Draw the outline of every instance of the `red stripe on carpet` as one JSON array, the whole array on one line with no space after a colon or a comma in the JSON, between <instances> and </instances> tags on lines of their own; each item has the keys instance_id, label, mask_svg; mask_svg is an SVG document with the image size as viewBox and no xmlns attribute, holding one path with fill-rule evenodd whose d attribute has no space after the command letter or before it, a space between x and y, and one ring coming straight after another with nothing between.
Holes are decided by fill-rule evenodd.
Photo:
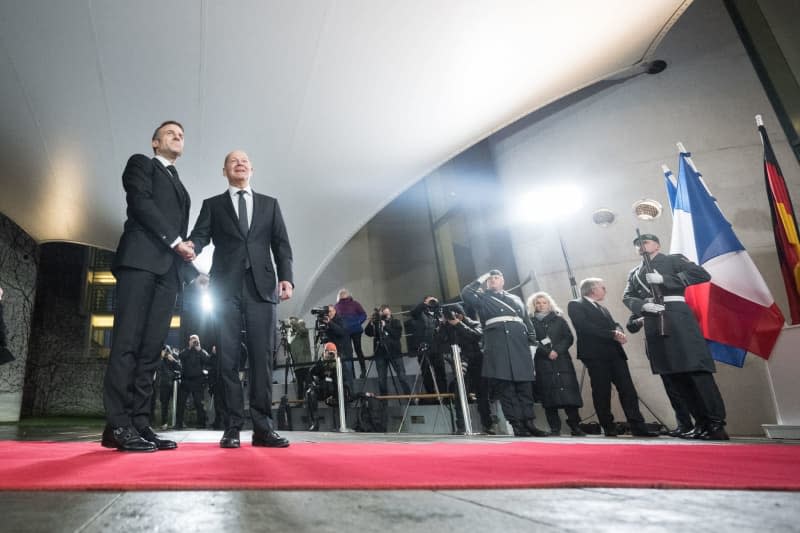
<instances>
[{"instance_id":1,"label":"red stripe on carpet","mask_svg":"<svg viewBox=\"0 0 800 533\"><path fill-rule=\"evenodd\" d=\"M97 442L32 442L0 441L0 490L63 490L278 489L457 489L603 487L800 490L800 447L788 445L715 444L550 444L534 442L491 443L294 443L287 449L254 448L246 444L238 450L221 450L216 444L202 443L181 444L178 450L141 454L124 453L101 448Z\"/></svg>"}]
</instances>

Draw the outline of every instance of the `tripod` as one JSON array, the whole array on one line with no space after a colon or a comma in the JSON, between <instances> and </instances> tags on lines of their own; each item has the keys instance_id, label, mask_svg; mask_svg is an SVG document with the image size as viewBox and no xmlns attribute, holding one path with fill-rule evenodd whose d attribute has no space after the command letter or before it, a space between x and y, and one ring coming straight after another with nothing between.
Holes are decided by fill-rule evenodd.
<instances>
[{"instance_id":1,"label":"tripod","mask_svg":"<svg viewBox=\"0 0 800 533\"><path fill-rule=\"evenodd\" d=\"M439 406L438 413L444 415L444 404L442 400L441 393L438 384L436 373L430 361L430 348L427 344L423 343L418 347L418 354L420 366L420 371L416 376L411 389L411 394L405 407L402 419L397 432L400 433L408 416L408 412L413 398L418 392L418 386L427 366L429 371L436 397ZM452 411L451 412L451 426L453 426Z\"/></svg>"}]
</instances>

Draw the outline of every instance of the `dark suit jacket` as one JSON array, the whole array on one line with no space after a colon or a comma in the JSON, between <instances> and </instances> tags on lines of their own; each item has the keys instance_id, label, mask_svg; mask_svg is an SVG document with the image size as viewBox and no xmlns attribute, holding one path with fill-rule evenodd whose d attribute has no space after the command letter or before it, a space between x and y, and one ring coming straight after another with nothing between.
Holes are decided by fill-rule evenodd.
<instances>
[{"instance_id":1,"label":"dark suit jacket","mask_svg":"<svg viewBox=\"0 0 800 533\"><path fill-rule=\"evenodd\" d=\"M569 301L568 308L568 313L577 334L577 357L582 360L593 359L609 359L620 355L623 359L627 359L624 349L614 338L614 330L621 327L610 316L606 316L603 311L584 298Z\"/></svg>"},{"instance_id":2,"label":"dark suit jacket","mask_svg":"<svg viewBox=\"0 0 800 533\"><path fill-rule=\"evenodd\" d=\"M179 237L185 236L188 230L190 203L189 195L179 180L175 179L157 159L140 154L135 154L129 159L122 177L127 203L127 217L112 267L112 272L121 267L125 267L148 271L158 275L164 275L175 261L184 262L172 249L171 244Z\"/></svg>"},{"instance_id":3,"label":"dark suit jacket","mask_svg":"<svg viewBox=\"0 0 800 533\"><path fill-rule=\"evenodd\" d=\"M225 294L237 294L241 289L242 276L245 270L245 259L249 258L255 284L261 298L272 303L278 303L276 272L278 280L293 282L292 265L292 252L287 232L277 200L272 197L253 192L253 211L251 225L247 235L242 235L238 223L238 218L227 189L223 194L206 199L203 203L199 217L189 238L195 245L195 250L198 255L211 240L215 246L210 274L216 290L220 290Z\"/></svg>"}]
</instances>

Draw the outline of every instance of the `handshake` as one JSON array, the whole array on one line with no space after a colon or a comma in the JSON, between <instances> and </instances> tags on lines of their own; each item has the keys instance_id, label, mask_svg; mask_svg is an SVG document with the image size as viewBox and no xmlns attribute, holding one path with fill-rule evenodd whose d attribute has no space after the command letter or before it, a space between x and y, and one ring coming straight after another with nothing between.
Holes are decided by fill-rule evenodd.
<instances>
[{"instance_id":1,"label":"handshake","mask_svg":"<svg viewBox=\"0 0 800 533\"><path fill-rule=\"evenodd\" d=\"M173 248L177 254L181 256L186 262L191 262L196 258L194 242L190 241L182 241Z\"/></svg>"}]
</instances>

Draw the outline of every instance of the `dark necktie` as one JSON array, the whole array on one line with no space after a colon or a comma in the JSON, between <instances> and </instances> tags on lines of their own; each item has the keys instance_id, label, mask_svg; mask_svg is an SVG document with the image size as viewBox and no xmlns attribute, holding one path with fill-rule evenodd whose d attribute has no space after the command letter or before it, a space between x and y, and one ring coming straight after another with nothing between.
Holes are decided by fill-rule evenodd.
<instances>
[{"instance_id":1,"label":"dark necktie","mask_svg":"<svg viewBox=\"0 0 800 533\"><path fill-rule=\"evenodd\" d=\"M613 320L607 308L596 302L595 303L595 304L601 311L606 318L612 322L613 322Z\"/></svg>"},{"instance_id":2,"label":"dark necktie","mask_svg":"<svg viewBox=\"0 0 800 533\"><path fill-rule=\"evenodd\" d=\"M239 225L241 232L246 237L249 231L248 218L247 207L246 203L245 198L246 191L241 190L237 193L239 197L238 202L238 209Z\"/></svg>"},{"instance_id":3,"label":"dark necktie","mask_svg":"<svg viewBox=\"0 0 800 533\"><path fill-rule=\"evenodd\" d=\"M237 192L238 196L238 205L239 227L242 234L246 238L249 232L247 209L245 198L246 191L241 190ZM245 260L245 269L249 269L251 266L249 259L249 255L246 251Z\"/></svg>"},{"instance_id":4,"label":"dark necktie","mask_svg":"<svg viewBox=\"0 0 800 533\"><path fill-rule=\"evenodd\" d=\"M182 186L180 182L179 176L176 167L173 165L168 165L166 168L174 179L174 185L178 191L179 196L181 201L185 203L186 201L185 191Z\"/></svg>"}]
</instances>

